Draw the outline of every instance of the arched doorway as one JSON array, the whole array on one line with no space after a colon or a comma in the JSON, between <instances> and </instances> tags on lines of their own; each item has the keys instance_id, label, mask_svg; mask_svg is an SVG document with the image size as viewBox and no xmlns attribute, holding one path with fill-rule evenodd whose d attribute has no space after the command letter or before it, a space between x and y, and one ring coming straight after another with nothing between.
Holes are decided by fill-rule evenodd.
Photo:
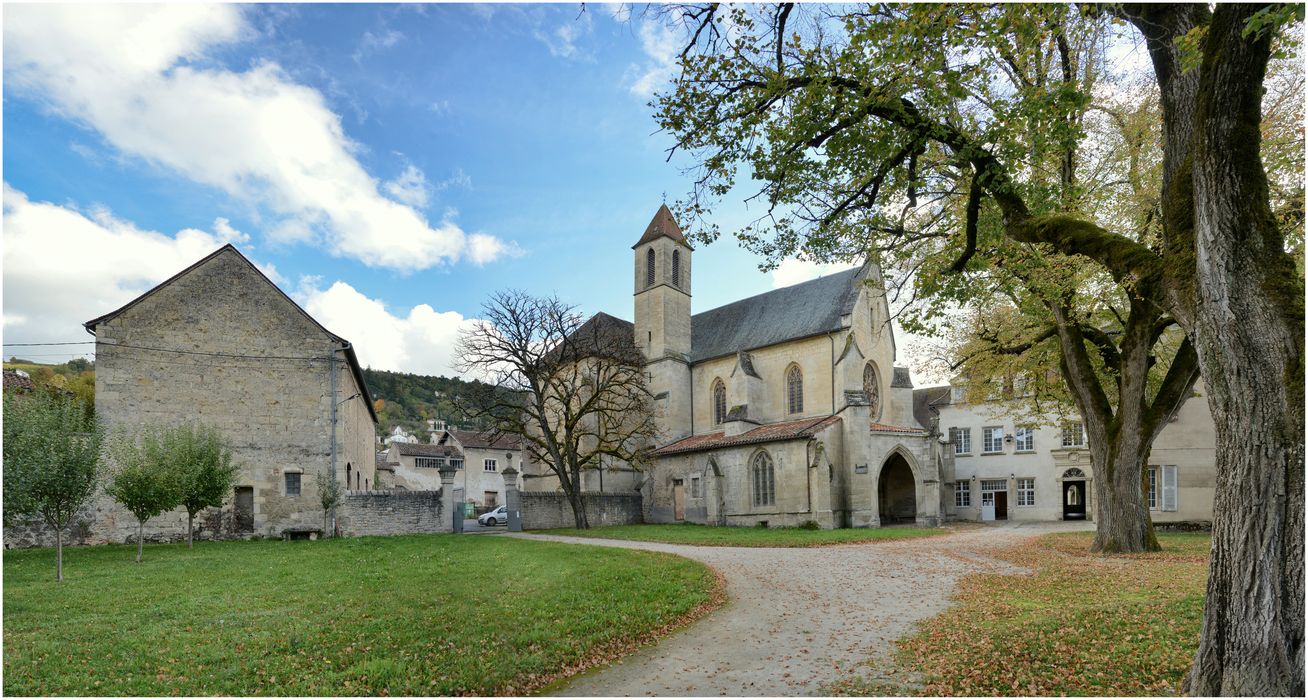
<instances>
[{"instance_id":1,"label":"arched doorway","mask_svg":"<svg viewBox=\"0 0 1308 700\"><path fill-rule=\"evenodd\" d=\"M878 480L878 500L880 521L883 525L900 522L916 522L916 484L912 469L902 454L894 453L882 466Z\"/></svg>"},{"instance_id":2,"label":"arched doorway","mask_svg":"<svg viewBox=\"0 0 1308 700\"><path fill-rule=\"evenodd\" d=\"M1086 476L1081 469L1073 467L1065 471L1063 475L1063 520L1086 520Z\"/></svg>"}]
</instances>

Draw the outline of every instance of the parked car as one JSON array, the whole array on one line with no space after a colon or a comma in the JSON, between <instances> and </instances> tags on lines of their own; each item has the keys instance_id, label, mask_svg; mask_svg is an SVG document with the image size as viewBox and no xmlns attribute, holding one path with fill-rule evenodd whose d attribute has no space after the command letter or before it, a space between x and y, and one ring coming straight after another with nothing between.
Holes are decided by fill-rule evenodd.
<instances>
[{"instance_id":1,"label":"parked car","mask_svg":"<svg viewBox=\"0 0 1308 700\"><path fill-rule=\"evenodd\" d=\"M483 526L490 526L502 524L507 524L508 517L507 514L507 509L505 505L501 505L493 510L482 515L478 519L478 523Z\"/></svg>"}]
</instances>

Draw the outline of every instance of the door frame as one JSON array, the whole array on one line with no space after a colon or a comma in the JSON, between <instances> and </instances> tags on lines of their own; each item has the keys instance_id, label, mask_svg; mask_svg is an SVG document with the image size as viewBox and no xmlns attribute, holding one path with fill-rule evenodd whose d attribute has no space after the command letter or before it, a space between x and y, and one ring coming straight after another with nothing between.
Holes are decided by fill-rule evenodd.
<instances>
[{"instance_id":1,"label":"door frame","mask_svg":"<svg viewBox=\"0 0 1308 700\"><path fill-rule=\"evenodd\" d=\"M685 518L685 487L683 479L673 479L672 488L674 519L677 522L683 522Z\"/></svg>"},{"instance_id":2,"label":"door frame","mask_svg":"<svg viewBox=\"0 0 1308 700\"><path fill-rule=\"evenodd\" d=\"M1062 519L1083 521L1088 519L1088 484L1087 480L1081 479L1065 479L1062 483ZM1069 518L1069 505L1067 502L1068 491L1074 488L1078 489L1080 495L1079 512L1079 517Z\"/></svg>"}]
</instances>

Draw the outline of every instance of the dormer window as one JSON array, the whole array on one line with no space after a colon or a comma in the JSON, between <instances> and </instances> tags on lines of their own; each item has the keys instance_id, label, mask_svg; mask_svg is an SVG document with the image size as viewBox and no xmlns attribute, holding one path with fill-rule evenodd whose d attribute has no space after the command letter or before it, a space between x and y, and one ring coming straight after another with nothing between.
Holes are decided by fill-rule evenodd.
<instances>
[{"instance_id":1,"label":"dormer window","mask_svg":"<svg viewBox=\"0 0 1308 700\"><path fill-rule=\"evenodd\" d=\"M655 267L656 255L654 250L651 248L647 250L646 259L646 286L648 287L653 286L655 279Z\"/></svg>"}]
</instances>

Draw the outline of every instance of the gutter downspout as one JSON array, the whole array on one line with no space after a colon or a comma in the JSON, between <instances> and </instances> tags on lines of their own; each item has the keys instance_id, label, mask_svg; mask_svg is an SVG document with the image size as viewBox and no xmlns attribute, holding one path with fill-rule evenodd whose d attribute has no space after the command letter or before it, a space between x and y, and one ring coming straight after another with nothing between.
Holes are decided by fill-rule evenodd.
<instances>
[{"instance_id":1,"label":"gutter downspout","mask_svg":"<svg viewBox=\"0 0 1308 700\"><path fill-rule=\"evenodd\" d=\"M331 404L330 419L330 479L337 480L337 443L336 439L337 411L338 407L336 402L337 388L336 365L335 359L336 349L334 345L328 357L329 363L330 385L330 400ZM331 515L332 527L331 536L336 535L336 515L334 507ZM347 490L350 485L346 484Z\"/></svg>"}]
</instances>

